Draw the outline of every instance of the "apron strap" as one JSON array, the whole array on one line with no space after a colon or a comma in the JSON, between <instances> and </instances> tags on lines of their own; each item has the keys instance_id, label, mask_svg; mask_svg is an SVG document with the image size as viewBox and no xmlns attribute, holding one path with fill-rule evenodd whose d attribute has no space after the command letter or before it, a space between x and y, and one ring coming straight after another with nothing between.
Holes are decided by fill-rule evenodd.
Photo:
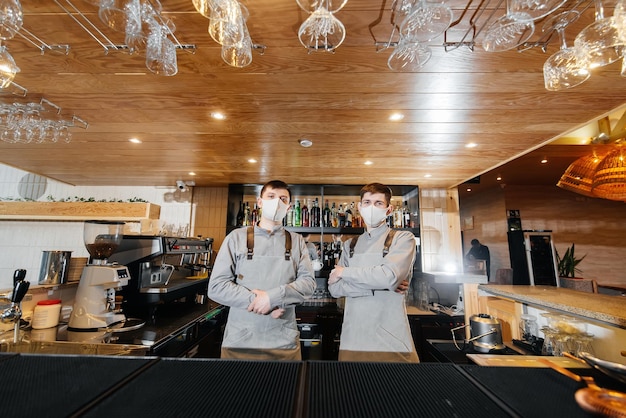
<instances>
[{"instance_id":1,"label":"apron strap","mask_svg":"<svg viewBox=\"0 0 626 418\"><path fill-rule=\"evenodd\" d=\"M384 257L389 253L389 249L391 245L394 236L397 230L391 229L386 237L384 244L383 253L383 257ZM353 256L355 247L357 242L360 235L355 237L351 239L349 250L349 254L350 258Z\"/></svg>"},{"instance_id":2,"label":"apron strap","mask_svg":"<svg viewBox=\"0 0 626 418\"><path fill-rule=\"evenodd\" d=\"M247 259L250 260L253 258L254 248L254 227L250 225L247 229ZM290 260L291 258L292 239L291 235L289 231L285 230L285 260Z\"/></svg>"},{"instance_id":3,"label":"apron strap","mask_svg":"<svg viewBox=\"0 0 626 418\"><path fill-rule=\"evenodd\" d=\"M396 232L396 230L392 229L391 228L385 240L384 244L383 253L383 257L384 257L389 253L389 249L391 245L394 236Z\"/></svg>"},{"instance_id":4,"label":"apron strap","mask_svg":"<svg viewBox=\"0 0 626 418\"><path fill-rule=\"evenodd\" d=\"M291 233L287 230L285 228L285 260L289 261L291 257L292 240Z\"/></svg>"},{"instance_id":5,"label":"apron strap","mask_svg":"<svg viewBox=\"0 0 626 418\"><path fill-rule=\"evenodd\" d=\"M253 258L254 248L254 227L250 225L247 229L247 259L250 260Z\"/></svg>"}]
</instances>

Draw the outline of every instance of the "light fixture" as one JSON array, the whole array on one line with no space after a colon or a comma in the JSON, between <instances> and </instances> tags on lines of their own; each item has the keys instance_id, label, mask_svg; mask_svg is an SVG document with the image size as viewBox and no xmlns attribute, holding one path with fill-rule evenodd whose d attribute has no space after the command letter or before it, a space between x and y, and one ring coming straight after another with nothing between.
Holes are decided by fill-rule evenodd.
<instances>
[{"instance_id":1,"label":"light fixture","mask_svg":"<svg viewBox=\"0 0 626 418\"><path fill-rule=\"evenodd\" d=\"M594 155L587 155L579 158L572 163L566 170L557 183L557 187L590 197L596 197L592 192L592 185L595 172L601 159Z\"/></svg>"},{"instance_id":2,"label":"light fixture","mask_svg":"<svg viewBox=\"0 0 626 418\"><path fill-rule=\"evenodd\" d=\"M394 113L389 116L389 120L392 121L399 121L403 119L404 119L404 114L395 112L397 113Z\"/></svg>"},{"instance_id":3,"label":"light fixture","mask_svg":"<svg viewBox=\"0 0 626 418\"><path fill-rule=\"evenodd\" d=\"M142 142L140 139L136 138L131 138L130 137L129 142L137 144L143 143Z\"/></svg>"},{"instance_id":4,"label":"light fixture","mask_svg":"<svg viewBox=\"0 0 626 418\"><path fill-rule=\"evenodd\" d=\"M248 162L251 163L256 163L257 161L256 159L252 158L248 159Z\"/></svg>"},{"instance_id":5,"label":"light fixture","mask_svg":"<svg viewBox=\"0 0 626 418\"><path fill-rule=\"evenodd\" d=\"M497 181L501 181L502 180L502 176L500 175L499 174L496 178Z\"/></svg>"},{"instance_id":6,"label":"light fixture","mask_svg":"<svg viewBox=\"0 0 626 418\"><path fill-rule=\"evenodd\" d=\"M212 112L211 115L212 118L218 120L222 120L226 119L226 115L220 112Z\"/></svg>"},{"instance_id":7,"label":"light fixture","mask_svg":"<svg viewBox=\"0 0 626 418\"><path fill-rule=\"evenodd\" d=\"M429 178L432 177L432 174L428 174L430 173L424 175L425 178Z\"/></svg>"},{"instance_id":8,"label":"light fixture","mask_svg":"<svg viewBox=\"0 0 626 418\"><path fill-rule=\"evenodd\" d=\"M196 173L192 171L193 172L189 172L188 175L192 176L196 176Z\"/></svg>"},{"instance_id":9,"label":"light fixture","mask_svg":"<svg viewBox=\"0 0 626 418\"><path fill-rule=\"evenodd\" d=\"M620 146L617 149L609 153L598 165L593 178L592 188L592 192L595 196L611 200L622 201L626 201L626 163L624 154L626 154Z\"/></svg>"},{"instance_id":10,"label":"light fixture","mask_svg":"<svg viewBox=\"0 0 626 418\"><path fill-rule=\"evenodd\" d=\"M366 165L372 165L373 163L372 161L368 160L363 163Z\"/></svg>"},{"instance_id":11,"label":"light fixture","mask_svg":"<svg viewBox=\"0 0 626 418\"><path fill-rule=\"evenodd\" d=\"M465 144L466 149L467 148L473 148L477 147L477 144L472 142Z\"/></svg>"},{"instance_id":12,"label":"light fixture","mask_svg":"<svg viewBox=\"0 0 626 418\"><path fill-rule=\"evenodd\" d=\"M546 164L548 162L547 158L544 157L540 162L542 163L540 164Z\"/></svg>"},{"instance_id":13,"label":"light fixture","mask_svg":"<svg viewBox=\"0 0 626 418\"><path fill-rule=\"evenodd\" d=\"M0 88L5 88L9 86L17 74L20 70L17 66L12 56L10 55L5 46L0 46Z\"/></svg>"},{"instance_id":14,"label":"light fixture","mask_svg":"<svg viewBox=\"0 0 626 418\"><path fill-rule=\"evenodd\" d=\"M303 147L307 148L312 146L313 144L314 143L310 140L305 138L303 138L299 140L299 144Z\"/></svg>"}]
</instances>

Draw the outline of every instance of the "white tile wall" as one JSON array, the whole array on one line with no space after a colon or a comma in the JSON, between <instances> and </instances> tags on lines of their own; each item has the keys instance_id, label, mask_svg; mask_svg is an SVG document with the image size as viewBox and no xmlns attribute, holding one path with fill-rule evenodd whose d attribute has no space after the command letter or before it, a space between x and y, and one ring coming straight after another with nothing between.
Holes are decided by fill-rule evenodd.
<instances>
[{"instance_id":1,"label":"white tile wall","mask_svg":"<svg viewBox=\"0 0 626 418\"><path fill-rule=\"evenodd\" d=\"M87 257L88 255L83 243L83 223L66 221L62 222L44 221L0 221L0 293L12 286L13 271L22 267L27 270L27 278L33 287L38 282L42 251L51 250L72 251L72 257ZM191 193L181 193L174 186L170 188L154 187L128 187L110 186L94 187L74 186L48 179L46 190L40 201L47 201L50 195L56 200L76 197L110 200L110 199L123 200L139 198L161 206L160 222L173 225L177 230L179 226L191 225ZM0 199L19 199L18 186L20 179L29 173L0 163Z\"/></svg>"}]
</instances>

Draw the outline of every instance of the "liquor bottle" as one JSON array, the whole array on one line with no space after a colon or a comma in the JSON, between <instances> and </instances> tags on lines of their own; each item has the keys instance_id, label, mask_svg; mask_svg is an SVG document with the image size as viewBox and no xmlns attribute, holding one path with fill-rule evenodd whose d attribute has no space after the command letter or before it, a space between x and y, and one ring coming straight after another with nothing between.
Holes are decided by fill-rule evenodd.
<instances>
[{"instance_id":1,"label":"liquor bottle","mask_svg":"<svg viewBox=\"0 0 626 418\"><path fill-rule=\"evenodd\" d=\"M256 225L258 221L258 217L259 213L257 205L257 203L255 203L251 214L251 219L252 225Z\"/></svg>"},{"instance_id":2,"label":"liquor bottle","mask_svg":"<svg viewBox=\"0 0 626 418\"><path fill-rule=\"evenodd\" d=\"M348 227L352 227L353 225L353 213L355 205L354 202L351 202L350 206L348 206L345 212L345 226Z\"/></svg>"},{"instance_id":3,"label":"liquor bottle","mask_svg":"<svg viewBox=\"0 0 626 418\"><path fill-rule=\"evenodd\" d=\"M302 216L300 200L296 200L296 204L294 209L293 210L293 226L296 227L301 227L302 225Z\"/></svg>"},{"instance_id":4,"label":"liquor bottle","mask_svg":"<svg viewBox=\"0 0 626 418\"><path fill-rule=\"evenodd\" d=\"M311 227L320 227L321 225L321 209L318 205L318 200L316 197L313 203L313 207L311 209L310 217L310 221Z\"/></svg>"},{"instance_id":5,"label":"liquor bottle","mask_svg":"<svg viewBox=\"0 0 626 418\"><path fill-rule=\"evenodd\" d=\"M332 220L331 211L328 205L328 200L327 202L326 200L325 205L323 212L323 223L324 227L329 228L332 226Z\"/></svg>"},{"instance_id":6,"label":"liquor bottle","mask_svg":"<svg viewBox=\"0 0 626 418\"><path fill-rule=\"evenodd\" d=\"M401 208L399 204L397 204L393 212L393 227L398 228L402 228L403 218Z\"/></svg>"},{"instance_id":7,"label":"liquor bottle","mask_svg":"<svg viewBox=\"0 0 626 418\"><path fill-rule=\"evenodd\" d=\"M285 226L291 227L292 225L293 227L293 207L290 206L287 212L285 220Z\"/></svg>"},{"instance_id":8,"label":"liquor bottle","mask_svg":"<svg viewBox=\"0 0 626 418\"><path fill-rule=\"evenodd\" d=\"M331 214L331 227L335 228L338 227L338 223L337 208L335 202L333 202L330 210Z\"/></svg>"},{"instance_id":9,"label":"liquor bottle","mask_svg":"<svg viewBox=\"0 0 626 418\"><path fill-rule=\"evenodd\" d=\"M354 211L352 223L353 227L358 228L363 227L363 221L357 206L355 206Z\"/></svg>"},{"instance_id":10,"label":"liquor bottle","mask_svg":"<svg viewBox=\"0 0 626 418\"><path fill-rule=\"evenodd\" d=\"M252 224L251 221L251 212L249 204L249 202L246 202L245 205L244 212L244 216L243 225L245 226L249 226Z\"/></svg>"},{"instance_id":11,"label":"liquor bottle","mask_svg":"<svg viewBox=\"0 0 626 418\"><path fill-rule=\"evenodd\" d=\"M403 227L406 228L412 228L411 219L411 215L410 210L408 206L408 202L406 201L404 202L403 211Z\"/></svg>"},{"instance_id":12,"label":"liquor bottle","mask_svg":"<svg viewBox=\"0 0 626 418\"><path fill-rule=\"evenodd\" d=\"M308 199L306 199L302 208L302 227L309 227L310 225L310 215L308 205Z\"/></svg>"},{"instance_id":13,"label":"liquor bottle","mask_svg":"<svg viewBox=\"0 0 626 418\"><path fill-rule=\"evenodd\" d=\"M244 202L240 201L239 210L236 216L236 226L243 226L244 214L244 208L243 203Z\"/></svg>"},{"instance_id":14,"label":"liquor bottle","mask_svg":"<svg viewBox=\"0 0 626 418\"><path fill-rule=\"evenodd\" d=\"M346 217L343 205L341 203L337 211L338 225L338 227L345 227L345 221Z\"/></svg>"}]
</instances>

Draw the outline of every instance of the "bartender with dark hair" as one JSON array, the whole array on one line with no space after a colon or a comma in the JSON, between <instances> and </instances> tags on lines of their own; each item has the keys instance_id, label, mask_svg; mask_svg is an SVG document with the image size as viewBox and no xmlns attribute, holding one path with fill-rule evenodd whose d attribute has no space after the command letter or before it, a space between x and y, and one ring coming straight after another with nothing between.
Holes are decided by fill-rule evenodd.
<instances>
[{"instance_id":1,"label":"bartender with dark hair","mask_svg":"<svg viewBox=\"0 0 626 418\"><path fill-rule=\"evenodd\" d=\"M480 243L478 239L471 239L471 248L467 254L465 258L469 261L478 260L484 260L486 268L486 274L489 281L490 274L490 253L488 247Z\"/></svg>"}]
</instances>

